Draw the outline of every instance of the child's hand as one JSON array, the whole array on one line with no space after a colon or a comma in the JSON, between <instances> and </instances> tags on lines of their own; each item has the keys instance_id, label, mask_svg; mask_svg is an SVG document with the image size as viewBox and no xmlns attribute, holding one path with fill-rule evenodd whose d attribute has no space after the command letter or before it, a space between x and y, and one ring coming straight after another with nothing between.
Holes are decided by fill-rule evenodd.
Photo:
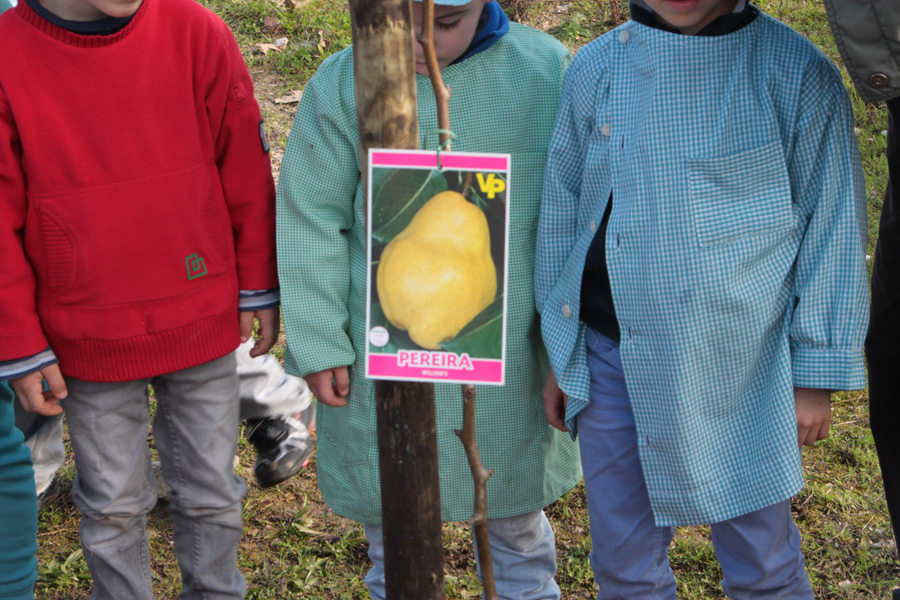
<instances>
[{"instance_id":1,"label":"child's hand","mask_svg":"<svg viewBox=\"0 0 900 600\"><path fill-rule=\"evenodd\" d=\"M555 378L555 375L551 367L548 372L542 391L547 420L549 424L560 431L567 432L568 430L565 424L565 415L567 399L567 395L560 389Z\"/></svg>"},{"instance_id":2,"label":"child's hand","mask_svg":"<svg viewBox=\"0 0 900 600\"><path fill-rule=\"evenodd\" d=\"M25 411L37 413L44 416L58 415L64 411L58 403L67 396L67 390L64 379L57 364L52 364L41 370L10 381L11 386ZM49 386L49 391L43 391L42 380L46 379Z\"/></svg>"},{"instance_id":3,"label":"child's hand","mask_svg":"<svg viewBox=\"0 0 900 600\"><path fill-rule=\"evenodd\" d=\"M305 379L316 399L326 405L336 407L346 406L347 402L346 397L349 392L349 379L348 368L344 366L325 370L307 375Z\"/></svg>"},{"instance_id":4,"label":"child's hand","mask_svg":"<svg viewBox=\"0 0 900 600\"><path fill-rule=\"evenodd\" d=\"M243 311L239 313L239 323L241 343L245 342L251 337L254 316L259 320L258 331L260 338L249 352L251 357L257 357L263 355L271 349L277 340L279 330L280 316L278 307L254 311Z\"/></svg>"},{"instance_id":5,"label":"child's hand","mask_svg":"<svg viewBox=\"0 0 900 600\"><path fill-rule=\"evenodd\" d=\"M798 436L798 444L811 446L817 441L826 439L829 434L831 411L830 390L799 388L794 388Z\"/></svg>"}]
</instances>

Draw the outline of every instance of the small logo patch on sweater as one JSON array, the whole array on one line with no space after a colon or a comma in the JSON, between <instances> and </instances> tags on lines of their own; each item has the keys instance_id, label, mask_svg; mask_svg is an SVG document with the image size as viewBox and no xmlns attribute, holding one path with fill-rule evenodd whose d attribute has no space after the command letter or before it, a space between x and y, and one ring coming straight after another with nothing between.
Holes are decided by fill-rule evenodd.
<instances>
[{"instance_id":1,"label":"small logo patch on sweater","mask_svg":"<svg viewBox=\"0 0 900 600\"><path fill-rule=\"evenodd\" d=\"M195 253L185 258L187 271L188 280L196 279L207 274L207 270L204 258Z\"/></svg>"},{"instance_id":2,"label":"small logo patch on sweater","mask_svg":"<svg viewBox=\"0 0 900 600\"><path fill-rule=\"evenodd\" d=\"M270 146L268 141L266 132L264 126L264 122L262 119L259 123L259 134L262 146L264 153L270 153Z\"/></svg>"}]
</instances>

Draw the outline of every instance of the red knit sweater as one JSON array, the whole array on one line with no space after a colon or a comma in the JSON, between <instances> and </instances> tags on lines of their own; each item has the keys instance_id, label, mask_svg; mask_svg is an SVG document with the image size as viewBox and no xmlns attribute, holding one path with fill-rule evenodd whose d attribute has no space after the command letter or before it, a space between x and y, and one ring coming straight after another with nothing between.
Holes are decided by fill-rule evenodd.
<instances>
[{"instance_id":1,"label":"red knit sweater","mask_svg":"<svg viewBox=\"0 0 900 600\"><path fill-rule=\"evenodd\" d=\"M50 346L56 352L63 375L94 381L119 381L148 377L201 364L231 352L239 342L237 307L239 289L259 290L277 287L274 242L274 192L270 164L260 137L260 113L240 51L224 23L193 0L145 0L127 28L110 36L81 36L56 27L38 16L23 1L0 17L0 362L30 356Z\"/></svg>"}]
</instances>

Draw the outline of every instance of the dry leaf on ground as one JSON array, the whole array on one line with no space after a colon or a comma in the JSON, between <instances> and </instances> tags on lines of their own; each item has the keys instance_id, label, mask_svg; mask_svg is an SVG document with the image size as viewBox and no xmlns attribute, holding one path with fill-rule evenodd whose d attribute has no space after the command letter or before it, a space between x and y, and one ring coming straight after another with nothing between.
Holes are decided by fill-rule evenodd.
<instances>
[{"instance_id":1,"label":"dry leaf on ground","mask_svg":"<svg viewBox=\"0 0 900 600\"><path fill-rule=\"evenodd\" d=\"M274 16L267 16L264 20L262 31L267 32L273 32L282 30L280 23L278 18Z\"/></svg>"},{"instance_id":2,"label":"dry leaf on ground","mask_svg":"<svg viewBox=\"0 0 900 600\"><path fill-rule=\"evenodd\" d=\"M300 101L302 94L302 90L294 90L290 92L290 93L273 101L277 104L281 104L296 103Z\"/></svg>"},{"instance_id":3,"label":"dry leaf on ground","mask_svg":"<svg viewBox=\"0 0 900 600\"><path fill-rule=\"evenodd\" d=\"M257 44L252 47L252 52L259 54L268 55L269 51L282 51L285 47L274 44L262 43L261 44Z\"/></svg>"}]
</instances>

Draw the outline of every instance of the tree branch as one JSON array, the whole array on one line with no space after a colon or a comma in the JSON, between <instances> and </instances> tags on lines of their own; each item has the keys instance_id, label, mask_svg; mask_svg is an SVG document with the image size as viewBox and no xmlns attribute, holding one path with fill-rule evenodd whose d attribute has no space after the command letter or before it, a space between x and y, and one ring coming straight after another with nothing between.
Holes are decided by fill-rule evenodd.
<instances>
[{"instance_id":1,"label":"tree branch","mask_svg":"<svg viewBox=\"0 0 900 600\"><path fill-rule=\"evenodd\" d=\"M423 0L422 28L418 36L418 41L422 45L427 66L435 97L438 122L438 128L446 131L450 131L449 105L450 91L444 84L441 76L433 41L434 17L434 0ZM442 132L439 138L439 143L443 151L451 151L449 134Z\"/></svg>"},{"instance_id":2,"label":"tree branch","mask_svg":"<svg viewBox=\"0 0 900 600\"><path fill-rule=\"evenodd\" d=\"M498 600L495 581L487 527L487 497L486 484L494 471L485 469L479 455L475 433L476 428L475 415L476 395L475 386L471 384L462 384L463 402L463 429L454 431L463 444L473 477L474 483L474 503L472 519L472 526L478 549L478 562L481 567L482 582L486 600Z\"/></svg>"}]
</instances>

